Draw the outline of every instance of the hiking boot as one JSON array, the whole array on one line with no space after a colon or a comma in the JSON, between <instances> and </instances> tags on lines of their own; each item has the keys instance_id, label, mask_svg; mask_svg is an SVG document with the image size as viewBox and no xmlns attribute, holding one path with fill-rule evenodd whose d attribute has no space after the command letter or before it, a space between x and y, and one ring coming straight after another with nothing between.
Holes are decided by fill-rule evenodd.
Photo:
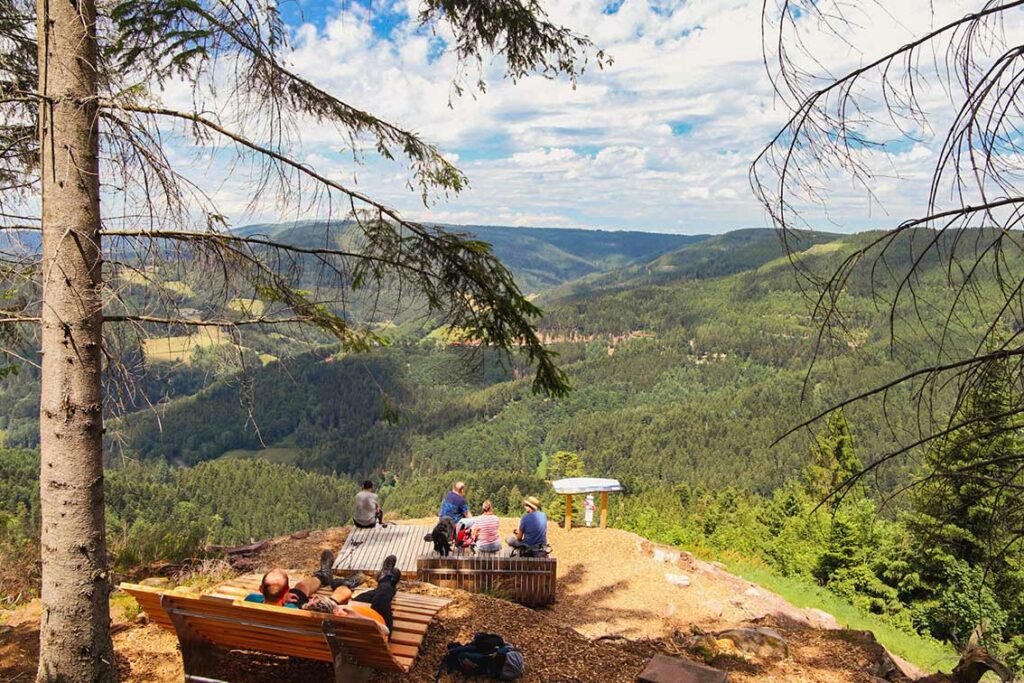
<instances>
[{"instance_id":1,"label":"hiking boot","mask_svg":"<svg viewBox=\"0 0 1024 683\"><path fill-rule=\"evenodd\" d=\"M320 560L320 567L317 571L313 573L314 577L320 580L321 584L330 585L334 581L333 567L335 560L335 556L332 550L326 549L321 553Z\"/></svg>"},{"instance_id":2,"label":"hiking boot","mask_svg":"<svg viewBox=\"0 0 1024 683\"><path fill-rule=\"evenodd\" d=\"M339 604L331 598L318 596L306 603L303 608L308 611L319 612L330 614L333 614Z\"/></svg>"},{"instance_id":3,"label":"hiking boot","mask_svg":"<svg viewBox=\"0 0 1024 683\"><path fill-rule=\"evenodd\" d=\"M395 567L397 563L397 557L394 555L390 555L383 561L381 569L377 576L378 584L384 577L393 576L396 571ZM400 573L397 574L400 578ZM395 580L397 581L397 576Z\"/></svg>"},{"instance_id":4,"label":"hiking boot","mask_svg":"<svg viewBox=\"0 0 1024 683\"><path fill-rule=\"evenodd\" d=\"M365 582L367 577L361 573L356 573L343 579L335 579L330 582L330 586L332 590L342 586L346 587L353 591Z\"/></svg>"}]
</instances>

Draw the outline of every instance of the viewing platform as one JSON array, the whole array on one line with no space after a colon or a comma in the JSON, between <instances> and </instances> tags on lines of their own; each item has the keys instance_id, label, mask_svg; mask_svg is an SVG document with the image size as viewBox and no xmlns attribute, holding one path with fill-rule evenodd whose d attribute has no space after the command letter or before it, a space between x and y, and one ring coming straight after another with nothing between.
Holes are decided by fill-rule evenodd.
<instances>
[{"instance_id":1,"label":"viewing platform","mask_svg":"<svg viewBox=\"0 0 1024 683\"><path fill-rule=\"evenodd\" d=\"M454 549L449 557L441 557L434 550L432 542L423 539L432 532L432 526L389 523L388 527L353 528L337 556L334 566L335 571L341 573L357 571L375 575L387 555L396 555L396 566L405 576L436 585L470 591L497 594L524 605L539 606L554 603L557 565L555 558L527 558L511 557L511 548L504 546L500 552L486 554Z\"/></svg>"},{"instance_id":2,"label":"viewing platform","mask_svg":"<svg viewBox=\"0 0 1024 683\"><path fill-rule=\"evenodd\" d=\"M412 525L389 523L387 527L362 528L354 527L337 555L334 567L336 572L345 572L360 571L372 575L380 570L383 560L391 554L397 557L397 567L402 573L410 576L417 571L417 557L434 552L432 543L424 540L424 536L431 533L432 527L424 525Z\"/></svg>"}]
</instances>

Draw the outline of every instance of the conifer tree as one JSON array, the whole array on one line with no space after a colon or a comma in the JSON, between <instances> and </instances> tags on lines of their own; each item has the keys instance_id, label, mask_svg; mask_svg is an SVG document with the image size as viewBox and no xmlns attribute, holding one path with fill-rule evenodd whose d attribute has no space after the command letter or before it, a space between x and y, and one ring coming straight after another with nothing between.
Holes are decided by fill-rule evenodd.
<instances>
[{"instance_id":1,"label":"conifer tree","mask_svg":"<svg viewBox=\"0 0 1024 683\"><path fill-rule=\"evenodd\" d=\"M513 517L522 511L524 497L518 485L514 485L508 495L506 512Z\"/></svg>"},{"instance_id":2,"label":"conifer tree","mask_svg":"<svg viewBox=\"0 0 1024 683\"><path fill-rule=\"evenodd\" d=\"M863 467L856 453L849 424L841 408L829 415L825 426L821 433L815 437L812 447L813 460L805 469L804 475L807 482L809 493L818 501L828 500L828 506L834 512L843 498L851 494L857 495L861 492L854 482Z\"/></svg>"},{"instance_id":3,"label":"conifer tree","mask_svg":"<svg viewBox=\"0 0 1024 683\"><path fill-rule=\"evenodd\" d=\"M577 453L569 451L558 451L551 456L547 470L547 479L553 481L565 478L580 477L584 476L585 470L585 466L583 460Z\"/></svg>"},{"instance_id":4,"label":"conifer tree","mask_svg":"<svg viewBox=\"0 0 1024 683\"><path fill-rule=\"evenodd\" d=\"M1006 360L986 365L949 420L958 426L932 445L925 457L921 483L912 490L912 509L905 517L914 544L908 561L916 574L915 591L917 600L939 600L932 613L938 615L971 614L982 613L944 604L952 594L944 588L954 581L959 585L971 584L973 597L978 605L994 596L1009 611L1014 627L1024 624L1024 602L1021 598L1024 582L1020 550L1015 545L1021 516L1015 498L1024 481L1018 459L1024 444L1019 417L1014 416L1011 406L1011 375ZM931 623L932 630L946 636L966 639L974 625L941 626ZM939 616L932 620L947 621L947 617Z\"/></svg>"},{"instance_id":5,"label":"conifer tree","mask_svg":"<svg viewBox=\"0 0 1024 683\"><path fill-rule=\"evenodd\" d=\"M8 239L0 259L5 288L18 294L0 322L18 329L0 331L0 341L39 336L41 391L42 624L39 681L110 681L117 678L110 638L102 454L105 413L112 403L101 379L127 380L131 372L119 353L151 334L218 328L232 335L270 325L310 325L337 339L350 352L385 343L369 320L356 320L347 306L353 293L413 292L417 303L476 344L524 354L537 367L535 389L561 394L569 387L533 327L540 310L523 295L508 270L481 241L409 220L393 208L310 166L300 154L301 131L317 126L336 130L340 147L371 149L384 160L405 160L410 184L427 201L438 193L457 193L466 186L466 176L420 136L350 104L293 71L289 63L289 32L276 3L250 0L6 0L0 4L0 231ZM593 52L590 40L550 21L536 0L423 0L419 21L428 28L444 22L461 65L500 53L508 76L516 80L534 72L576 80ZM197 166L175 167L167 142L175 139L224 163L240 178L249 169L246 202L293 217L324 217L331 233L314 246L229 230L232 217L190 172ZM171 297L140 294L122 279L134 273L159 293L161 280L177 272L192 272L209 290L211 307L185 311ZM226 302L237 295L266 302L266 310L229 311ZM172 84L185 93L183 109L170 106L160 87Z\"/></svg>"}]
</instances>

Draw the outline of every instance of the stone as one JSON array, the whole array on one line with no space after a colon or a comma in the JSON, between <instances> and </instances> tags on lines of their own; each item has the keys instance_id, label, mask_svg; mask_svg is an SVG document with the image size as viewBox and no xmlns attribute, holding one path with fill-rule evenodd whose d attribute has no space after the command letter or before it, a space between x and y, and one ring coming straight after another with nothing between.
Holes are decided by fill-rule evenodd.
<instances>
[{"instance_id":1,"label":"stone","mask_svg":"<svg viewBox=\"0 0 1024 683\"><path fill-rule=\"evenodd\" d=\"M310 537L310 531L306 530L301 530L290 534L290 538L294 540L301 540Z\"/></svg>"},{"instance_id":2,"label":"stone","mask_svg":"<svg viewBox=\"0 0 1024 683\"><path fill-rule=\"evenodd\" d=\"M739 653L764 659L782 659L788 657L788 644L778 631L774 629L763 627L742 628L730 629L714 634L720 649L726 651L734 649Z\"/></svg>"},{"instance_id":3,"label":"stone","mask_svg":"<svg viewBox=\"0 0 1024 683\"><path fill-rule=\"evenodd\" d=\"M665 579L671 584L682 587L686 587L691 584L691 580L687 575L683 574L665 573Z\"/></svg>"},{"instance_id":4,"label":"stone","mask_svg":"<svg viewBox=\"0 0 1024 683\"><path fill-rule=\"evenodd\" d=\"M841 628L840 624L833 615L823 610L815 608L805 608L804 611L809 622L816 628L824 630L837 630Z\"/></svg>"},{"instance_id":5,"label":"stone","mask_svg":"<svg viewBox=\"0 0 1024 683\"><path fill-rule=\"evenodd\" d=\"M728 683L727 672L683 659L671 657L664 655L655 655L644 670L636 679L636 683Z\"/></svg>"},{"instance_id":6,"label":"stone","mask_svg":"<svg viewBox=\"0 0 1024 683\"><path fill-rule=\"evenodd\" d=\"M653 553L653 559L657 562L675 564L679 562L681 555L679 551L677 551L665 548L655 547Z\"/></svg>"},{"instance_id":7,"label":"stone","mask_svg":"<svg viewBox=\"0 0 1024 683\"><path fill-rule=\"evenodd\" d=\"M744 593L747 597L760 597L761 595L760 591L754 586L749 586Z\"/></svg>"}]
</instances>

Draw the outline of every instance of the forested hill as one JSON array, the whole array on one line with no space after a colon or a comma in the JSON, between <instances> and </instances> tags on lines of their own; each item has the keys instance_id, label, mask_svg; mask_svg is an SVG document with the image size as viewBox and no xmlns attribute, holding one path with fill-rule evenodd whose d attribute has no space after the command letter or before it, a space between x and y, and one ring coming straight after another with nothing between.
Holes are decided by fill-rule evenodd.
<instances>
[{"instance_id":1,"label":"forested hill","mask_svg":"<svg viewBox=\"0 0 1024 683\"><path fill-rule=\"evenodd\" d=\"M606 272L633 264L645 264L670 251L705 240L709 236L652 233L648 232L463 225L444 225L447 230L470 234L492 245L495 253L514 273L523 292L534 293L551 286L588 275ZM326 240L341 244L356 237L351 225L332 227L321 221L304 221L295 223L250 225L237 229L242 234L262 234L304 246L323 246Z\"/></svg>"},{"instance_id":2,"label":"forested hill","mask_svg":"<svg viewBox=\"0 0 1024 683\"><path fill-rule=\"evenodd\" d=\"M280 334L245 338L245 346L272 352L244 376L225 375L209 362L208 348L177 365L150 363L165 373L159 385L175 389L157 411L143 410L110 423L110 453L187 465L225 457L258 457L318 471L357 476L374 475L387 466L407 480L452 471L504 470L528 476L543 473L549 455L562 449L579 452L589 472L628 479L637 487L655 481L717 488L729 484L768 493L799 471L809 457L807 433L771 446L772 439L803 416L904 372L927 330L907 327L904 342L890 349L887 313L872 296L888 283L854 280L848 297L845 333L805 386L805 374L813 356L818 328L810 314L813 304L776 235L768 230L733 232L659 254L644 269L628 266L609 278L616 286L580 280L540 296L547 313L541 330L555 343L575 391L556 402L530 393L525 366L502 367L492 358L466 358L467 349L446 345L445 335L400 336L393 346L367 355L344 357L329 347L292 356ZM847 412L859 449L868 457L887 452L911 421L896 392L887 415L870 401ZM8 446L32 446L37 405L29 368L21 376L0 382L3 409L0 420ZM791 246L803 266L826 273L871 236L805 235ZM571 236L562 245L592 259L630 258L641 250L598 246L588 251ZM922 298L947 286L943 269L926 262L916 291ZM901 481L901 471L890 468L875 481L885 490ZM596 239L627 239L627 233L601 233Z\"/></svg>"},{"instance_id":3,"label":"forested hill","mask_svg":"<svg viewBox=\"0 0 1024 683\"><path fill-rule=\"evenodd\" d=\"M388 467L408 480L458 469L543 473L548 455L562 449L580 452L589 472L628 479L638 486L651 481L718 487L729 484L767 493L799 471L809 457L807 433L771 446L772 440L800 417L891 378L913 362L907 351L922 330L907 329L907 343L890 352L887 314L872 297L872 289L886 284L854 281L848 301L847 333L805 387L805 374L813 355L818 324L809 317L813 301L795 277L792 264L773 233L746 231L689 245L653 260L678 266L675 278L604 288L577 283L560 294L542 297L547 311L542 330L555 342L575 390L565 399L552 401L530 393L525 367L467 361L465 348L446 347L442 337L408 338L369 355L342 358L329 348L265 365L244 378L226 377L187 397L172 400L155 413L144 410L110 426L125 454L189 465L222 457L261 457L314 470L364 476ZM858 446L869 457L891 449L911 417L899 409L901 394L891 395L888 415L870 401L847 411ZM871 236L842 237L812 235L794 247L803 266L826 271ZM946 286L942 269L926 263L918 295ZM901 481L899 469L883 471L875 482L886 489ZM636 271L629 268L618 276L625 283Z\"/></svg>"}]
</instances>

